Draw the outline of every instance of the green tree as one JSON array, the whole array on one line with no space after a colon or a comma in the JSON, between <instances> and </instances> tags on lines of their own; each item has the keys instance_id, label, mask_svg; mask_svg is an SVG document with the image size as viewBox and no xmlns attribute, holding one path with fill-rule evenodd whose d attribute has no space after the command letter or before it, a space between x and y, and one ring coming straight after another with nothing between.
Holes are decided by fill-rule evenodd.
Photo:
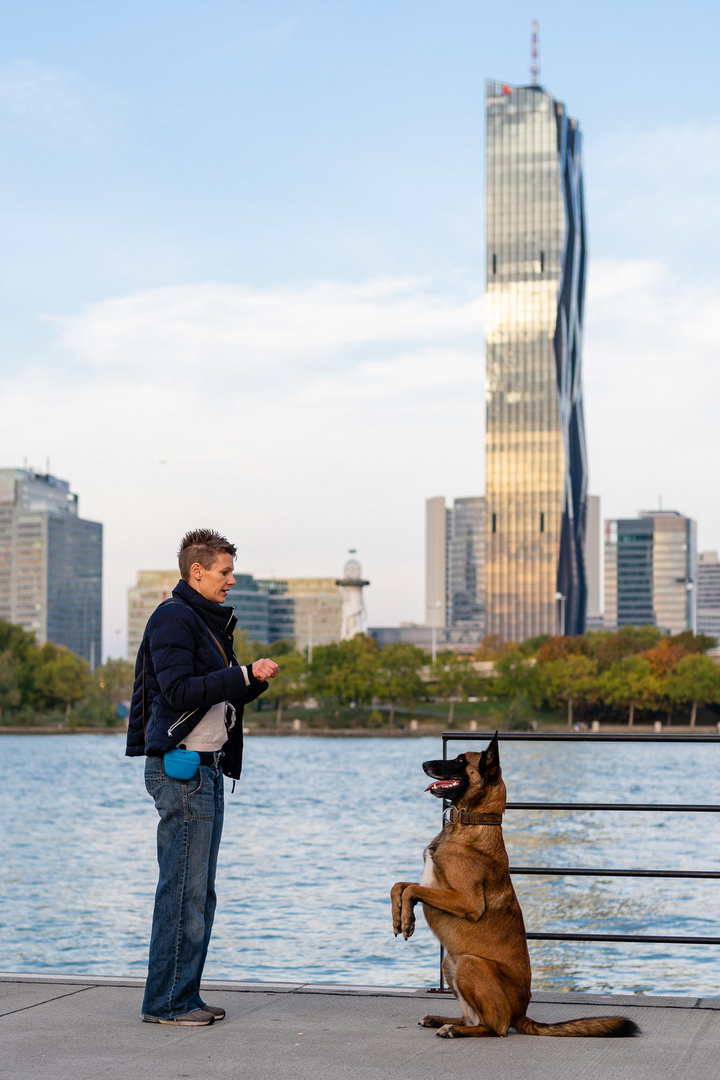
<instances>
[{"instance_id":1,"label":"green tree","mask_svg":"<svg viewBox=\"0 0 720 1080\"><path fill-rule=\"evenodd\" d=\"M376 695L381 701L390 704L390 724L394 722L395 710L398 704L409 707L424 696L425 688L420 675L420 671L427 659L423 650L411 644L399 642L387 645L380 651L376 676Z\"/></svg>"},{"instance_id":2,"label":"green tree","mask_svg":"<svg viewBox=\"0 0 720 1080\"><path fill-rule=\"evenodd\" d=\"M108 660L94 671L94 681L107 702L114 708L121 702L129 700L132 694L134 679L134 663L125 659L117 658Z\"/></svg>"},{"instance_id":3,"label":"green tree","mask_svg":"<svg viewBox=\"0 0 720 1080\"><path fill-rule=\"evenodd\" d=\"M691 654L681 658L665 681L665 691L670 700L678 704L691 704L690 726L695 727L698 704L720 703L720 668L709 656Z\"/></svg>"},{"instance_id":4,"label":"green tree","mask_svg":"<svg viewBox=\"0 0 720 1080\"><path fill-rule=\"evenodd\" d=\"M573 719L573 705L585 704L597 700L598 688L598 666L596 661L584 655L570 654L563 658L556 659L542 665L539 674L546 699L551 708L555 708L563 701L567 706L568 727L572 727Z\"/></svg>"},{"instance_id":5,"label":"green tree","mask_svg":"<svg viewBox=\"0 0 720 1080\"><path fill-rule=\"evenodd\" d=\"M524 657L518 648L514 648L498 658L495 662L495 675L491 680L492 692L498 696L513 698L524 695L532 701L536 701L538 697L538 680L535 663L531 660Z\"/></svg>"},{"instance_id":6,"label":"green tree","mask_svg":"<svg viewBox=\"0 0 720 1080\"><path fill-rule=\"evenodd\" d=\"M313 660L308 672L307 681L308 690L313 696L332 703L334 707L352 704L369 704L376 695L379 658L381 651L374 638L360 634L351 639L326 645L316 646L313 650Z\"/></svg>"},{"instance_id":7,"label":"green tree","mask_svg":"<svg viewBox=\"0 0 720 1080\"><path fill-rule=\"evenodd\" d=\"M22 703L22 692L17 680L18 661L11 649L7 648L0 652L0 722L2 719L4 710L17 708Z\"/></svg>"},{"instance_id":8,"label":"green tree","mask_svg":"<svg viewBox=\"0 0 720 1080\"><path fill-rule=\"evenodd\" d=\"M463 701L478 691L481 681L470 656L460 655L450 649L439 654L432 669L432 678L437 681L437 690L438 696L449 702L448 726L452 725L454 716L454 707L456 699Z\"/></svg>"},{"instance_id":9,"label":"green tree","mask_svg":"<svg viewBox=\"0 0 720 1080\"><path fill-rule=\"evenodd\" d=\"M275 678L269 681L269 688L265 695L267 699L274 702L277 708L276 723L280 725L282 718L283 705L290 701L300 702L307 697L307 689L306 680L308 667L306 658L300 653L294 650L280 654L275 653L279 667L279 672Z\"/></svg>"},{"instance_id":10,"label":"green tree","mask_svg":"<svg viewBox=\"0 0 720 1080\"><path fill-rule=\"evenodd\" d=\"M56 708L63 704L68 718L73 703L81 699L89 691L92 681L86 661L63 646L47 642L29 654L19 666L20 677L27 703L39 711Z\"/></svg>"},{"instance_id":11,"label":"green tree","mask_svg":"<svg viewBox=\"0 0 720 1080\"><path fill-rule=\"evenodd\" d=\"M614 664L599 678L598 687L601 700L608 704L628 708L628 726L633 726L635 709L652 709L659 705L662 695L661 681L653 674L650 662L633 654Z\"/></svg>"},{"instance_id":12,"label":"green tree","mask_svg":"<svg viewBox=\"0 0 720 1080\"><path fill-rule=\"evenodd\" d=\"M0 652L9 651L16 660L24 660L28 654L37 649L35 637L32 633L25 631L19 626L0 619Z\"/></svg>"}]
</instances>

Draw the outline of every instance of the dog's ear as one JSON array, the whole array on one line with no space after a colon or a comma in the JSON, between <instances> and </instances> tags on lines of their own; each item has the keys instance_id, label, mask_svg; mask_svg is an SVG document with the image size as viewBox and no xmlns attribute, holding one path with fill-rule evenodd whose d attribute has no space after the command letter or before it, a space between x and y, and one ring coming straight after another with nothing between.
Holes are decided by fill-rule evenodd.
<instances>
[{"instance_id":1,"label":"dog's ear","mask_svg":"<svg viewBox=\"0 0 720 1080\"><path fill-rule=\"evenodd\" d=\"M495 735L481 756L480 769L486 780L492 781L500 774L500 768L498 738L497 730Z\"/></svg>"}]
</instances>

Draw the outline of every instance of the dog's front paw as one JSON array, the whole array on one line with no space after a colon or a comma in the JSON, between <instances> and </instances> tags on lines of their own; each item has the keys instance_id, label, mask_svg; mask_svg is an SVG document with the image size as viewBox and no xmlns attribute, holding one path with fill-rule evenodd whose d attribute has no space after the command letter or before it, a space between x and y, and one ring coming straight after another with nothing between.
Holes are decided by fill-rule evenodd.
<instances>
[{"instance_id":1,"label":"dog's front paw","mask_svg":"<svg viewBox=\"0 0 720 1080\"><path fill-rule=\"evenodd\" d=\"M418 1025L429 1028L438 1028L443 1026L443 1019L433 1015L427 1015L418 1020Z\"/></svg>"},{"instance_id":2,"label":"dog's front paw","mask_svg":"<svg viewBox=\"0 0 720 1080\"><path fill-rule=\"evenodd\" d=\"M436 1033L436 1037L449 1038L454 1038L459 1036L454 1025L450 1024L444 1024Z\"/></svg>"},{"instance_id":3,"label":"dog's front paw","mask_svg":"<svg viewBox=\"0 0 720 1080\"><path fill-rule=\"evenodd\" d=\"M415 928L415 919L414 914L409 915L411 916L403 918L402 927L403 939L408 940L413 935Z\"/></svg>"}]
</instances>

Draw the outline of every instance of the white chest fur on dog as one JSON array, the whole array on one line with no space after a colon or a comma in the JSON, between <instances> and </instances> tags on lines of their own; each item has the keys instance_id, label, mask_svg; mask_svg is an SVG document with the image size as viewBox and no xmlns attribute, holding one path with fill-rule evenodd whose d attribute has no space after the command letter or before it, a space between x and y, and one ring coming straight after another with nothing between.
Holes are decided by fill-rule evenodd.
<instances>
[{"instance_id":1,"label":"white chest fur on dog","mask_svg":"<svg viewBox=\"0 0 720 1080\"><path fill-rule=\"evenodd\" d=\"M437 887L437 883L435 875L433 857L428 847L424 852L424 864L422 873L419 884L426 887Z\"/></svg>"}]
</instances>

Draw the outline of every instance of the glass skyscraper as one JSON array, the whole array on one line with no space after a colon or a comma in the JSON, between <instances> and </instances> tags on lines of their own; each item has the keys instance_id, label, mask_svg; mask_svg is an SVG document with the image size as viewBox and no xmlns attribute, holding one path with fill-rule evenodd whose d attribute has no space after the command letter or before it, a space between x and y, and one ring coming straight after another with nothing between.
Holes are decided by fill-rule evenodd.
<instances>
[{"instance_id":1,"label":"glass skyscraper","mask_svg":"<svg viewBox=\"0 0 720 1080\"><path fill-rule=\"evenodd\" d=\"M511 641L544 633L580 634L585 626L586 590L584 549L587 473L581 379L581 347L586 265L580 126L551 95L538 86L517 86L487 81L487 281L485 313L487 353L486 497L487 501L486 589L487 632Z\"/></svg>"},{"instance_id":2,"label":"glass skyscraper","mask_svg":"<svg viewBox=\"0 0 720 1080\"><path fill-rule=\"evenodd\" d=\"M605 625L609 630L626 626L655 626L664 633L676 634L697 628L697 563L696 522L675 511L641 511L637 518L610 520L605 523Z\"/></svg>"},{"instance_id":3,"label":"glass skyscraper","mask_svg":"<svg viewBox=\"0 0 720 1080\"><path fill-rule=\"evenodd\" d=\"M451 507L447 507L443 495L426 500L426 626L449 629L454 628L485 633L485 575L486 499L480 496L456 498Z\"/></svg>"},{"instance_id":4,"label":"glass skyscraper","mask_svg":"<svg viewBox=\"0 0 720 1080\"><path fill-rule=\"evenodd\" d=\"M71 492L68 483L53 476L24 469L0 469L0 617L35 634L40 643L48 641L65 646L94 665L101 664L102 580L102 525L78 517L78 495Z\"/></svg>"}]
</instances>

